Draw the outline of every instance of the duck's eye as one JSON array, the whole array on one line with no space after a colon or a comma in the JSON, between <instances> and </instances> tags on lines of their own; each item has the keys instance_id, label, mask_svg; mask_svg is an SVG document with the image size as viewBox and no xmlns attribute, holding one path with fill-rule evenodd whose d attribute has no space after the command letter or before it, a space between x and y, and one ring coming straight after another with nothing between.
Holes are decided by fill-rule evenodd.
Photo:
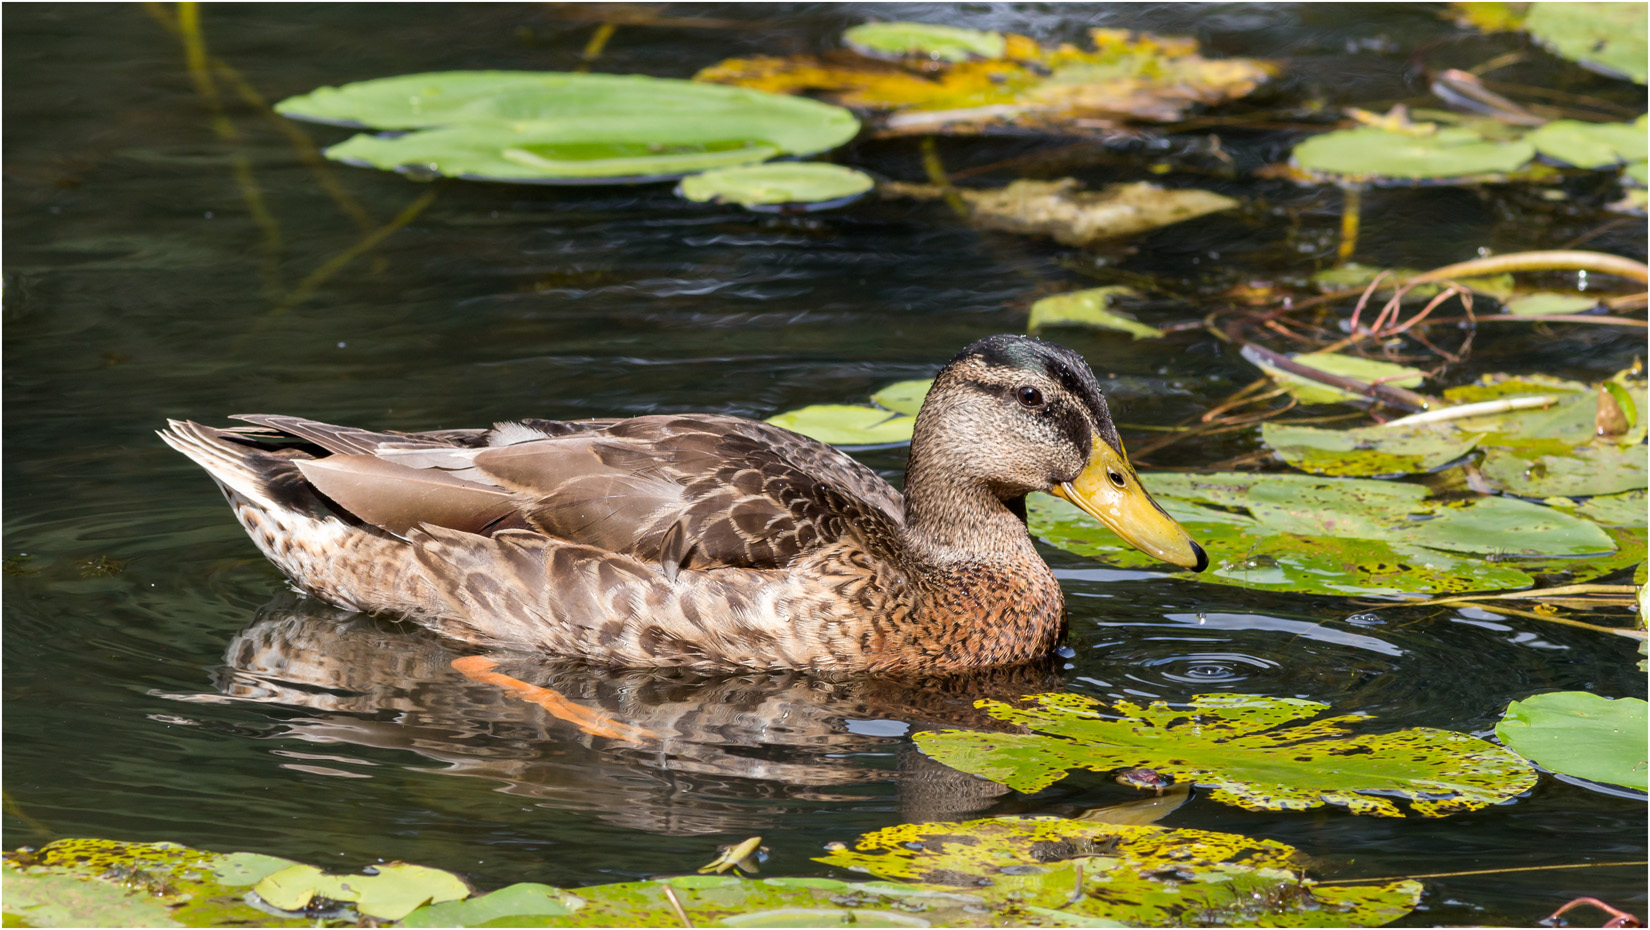
<instances>
[{"instance_id":1,"label":"duck's eye","mask_svg":"<svg viewBox=\"0 0 1650 930\"><path fill-rule=\"evenodd\" d=\"M1109 479L1117 488L1122 489L1126 487L1126 479L1121 473L1114 471L1109 471L1108 474Z\"/></svg>"},{"instance_id":2,"label":"duck's eye","mask_svg":"<svg viewBox=\"0 0 1650 930\"><path fill-rule=\"evenodd\" d=\"M1031 386L1023 386L1017 389L1017 400L1027 408L1037 408L1043 406L1044 400L1042 393L1036 388Z\"/></svg>"}]
</instances>

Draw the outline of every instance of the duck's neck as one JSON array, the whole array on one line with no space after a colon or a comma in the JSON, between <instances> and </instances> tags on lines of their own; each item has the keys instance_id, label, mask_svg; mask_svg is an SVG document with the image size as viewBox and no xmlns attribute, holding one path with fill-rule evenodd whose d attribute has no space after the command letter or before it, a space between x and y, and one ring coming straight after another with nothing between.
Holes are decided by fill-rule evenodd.
<instances>
[{"instance_id":1,"label":"duck's neck","mask_svg":"<svg viewBox=\"0 0 1650 930\"><path fill-rule=\"evenodd\" d=\"M903 542L909 560L917 570L918 600L909 622L918 635L908 645L901 663L930 670L947 670L1023 661L1045 655L1058 641L1064 629L1064 599L1057 582L1030 540L1023 518L1024 497L1003 498L986 485L959 480L960 471L943 451L914 442L906 479Z\"/></svg>"}]
</instances>

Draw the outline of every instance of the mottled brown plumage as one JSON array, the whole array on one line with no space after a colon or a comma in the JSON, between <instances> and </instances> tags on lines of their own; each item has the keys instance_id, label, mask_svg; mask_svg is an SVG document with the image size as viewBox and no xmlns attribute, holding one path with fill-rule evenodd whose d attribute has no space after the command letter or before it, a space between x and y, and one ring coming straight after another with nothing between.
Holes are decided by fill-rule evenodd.
<instances>
[{"instance_id":1,"label":"mottled brown plumage","mask_svg":"<svg viewBox=\"0 0 1650 930\"><path fill-rule=\"evenodd\" d=\"M904 498L873 472L832 447L766 423L718 415L669 415L582 421L521 420L484 429L412 433L373 432L281 416L238 416L252 426L218 429L174 420L161 438L209 471L259 548L301 589L336 606L401 616L470 644L577 656L621 666L931 672L1019 662L1042 655L1057 643L1063 624L1063 596L1023 526L1024 494L1034 490L1073 491L1103 459L1117 488L1133 480L1093 375L1075 352L1025 337L1002 336L971 345L942 371L917 418ZM1116 527L1114 518L1072 498Z\"/></svg>"}]
</instances>

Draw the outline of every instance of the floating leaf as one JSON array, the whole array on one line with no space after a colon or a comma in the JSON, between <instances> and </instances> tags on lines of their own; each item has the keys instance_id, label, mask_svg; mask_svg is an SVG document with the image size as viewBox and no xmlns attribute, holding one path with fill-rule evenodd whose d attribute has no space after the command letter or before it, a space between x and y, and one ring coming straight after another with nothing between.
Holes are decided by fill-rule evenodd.
<instances>
[{"instance_id":1,"label":"floating leaf","mask_svg":"<svg viewBox=\"0 0 1650 930\"><path fill-rule=\"evenodd\" d=\"M817 861L887 878L923 883L921 887L954 887L1010 907L1004 915L1027 914L1041 919L1020 920L1021 926L1376 926L1399 918L1415 907L1422 886L1410 880L1375 886L1323 886L1296 873L1298 852L1283 843L1209 831L1109 824L1064 819L999 817L956 823L905 824L865 834L851 849L839 848Z\"/></svg>"},{"instance_id":2,"label":"floating leaf","mask_svg":"<svg viewBox=\"0 0 1650 930\"><path fill-rule=\"evenodd\" d=\"M0 871L4 884L0 905L9 927L17 920L28 926L277 926L312 927L313 920L279 918L249 905L242 899L246 887L273 868L288 868L291 861L247 853L221 854L188 848L172 843L131 843L97 839L54 840L29 856L8 856Z\"/></svg>"},{"instance_id":3,"label":"floating leaf","mask_svg":"<svg viewBox=\"0 0 1650 930\"><path fill-rule=\"evenodd\" d=\"M912 437L916 417L870 407L849 405L812 405L800 409L779 414L768 419L770 423L834 445L875 445L908 442Z\"/></svg>"},{"instance_id":4,"label":"floating leaf","mask_svg":"<svg viewBox=\"0 0 1650 930\"><path fill-rule=\"evenodd\" d=\"M695 79L789 94L819 92L846 106L884 111L883 133L975 132L1002 124L1067 133L1098 134L1124 120L1177 121L1194 105L1217 103L1245 96L1274 72L1271 64L1247 59L1209 60L1197 55L1197 43L1186 39L1162 39L1113 30L1092 29L1093 52L1066 45L1046 49L1025 36L1003 35L1003 56L946 63L924 59L919 68L904 68L868 58L845 62L814 57L731 59L701 71Z\"/></svg>"},{"instance_id":5,"label":"floating leaf","mask_svg":"<svg viewBox=\"0 0 1650 930\"><path fill-rule=\"evenodd\" d=\"M1536 292L1514 296L1507 299L1503 305L1505 312L1516 315L1525 316L1572 314L1588 311L1597 306L1597 298L1578 294L1568 294L1552 292Z\"/></svg>"},{"instance_id":6,"label":"floating leaf","mask_svg":"<svg viewBox=\"0 0 1650 930\"><path fill-rule=\"evenodd\" d=\"M1468 25L1487 33L1523 31L1526 13L1525 4L1500 2L1453 2L1448 5L1453 18L1464 25Z\"/></svg>"},{"instance_id":7,"label":"floating leaf","mask_svg":"<svg viewBox=\"0 0 1650 930\"><path fill-rule=\"evenodd\" d=\"M678 188L679 194L689 200L699 202L735 203L750 208L808 204L818 209L843 205L859 197L876 186L870 177L854 169L824 163L804 162L777 162L718 169L684 178Z\"/></svg>"},{"instance_id":8,"label":"floating leaf","mask_svg":"<svg viewBox=\"0 0 1650 930\"><path fill-rule=\"evenodd\" d=\"M427 867L397 862L375 867L371 875L330 875L310 865L295 865L263 877L253 889L267 904L280 910L300 911L317 897L353 903L362 915L389 920L399 920L425 904L461 900L470 895L470 889L461 879L451 873Z\"/></svg>"},{"instance_id":9,"label":"floating leaf","mask_svg":"<svg viewBox=\"0 0 1650 930\"><path fill-rule=\"evenodd\" d=\"M1384 272L1383 285L1404 281L1421 274L1420 270L1406 267L1384 268L1349 262L1336 267L1322 270L1313 274L1312 280L1321 290L1332 291L1360 289L1365 288ZM1515 291L1515 279L1510 273L1457 279L1453 283L1461 284L1476 292L1500 299L1510 297ZM1441 292L1446 285L1439 283L1423 283L1409 288L1405 295L1415 298L1429 298Z\"/></svg>"},{"instance_id":10,"label":"floating leaf","mask_svg":"<svg viewBox=\"0 0 1650 930\"><path fill-rule=\"evenodd\" d=\"M1354 129L1333 131L1311 137L1294 148L1291 164L1299 170L1351 182L1371 181L1457 180L1512 172L1534 157L1535 149L1528 141L1490 142L1471 130L1445 127L1432 134L1417 136L1368 127Z\"/></svg>"},{"instance_id":11,"label":"floating leaf","mask_svg":"<svg viewBox=\"0 0 1650 930\"><path fill-rule=\"evenodd\" d=\"M1132 334L1136 339L1162 337L1161 330L1109 309L1115 299L1139 297L1136 292L1125 286L1109 286L1056 295L1039 300L1032 305L1027 327L1029 333L1051 325L1073 325L1116 330Z\"/></svg>"},{"instance_id":12,"label":"floating leaf","mask_svg":"<svg viewBox=\"0 0 1650 930\"><path fill-rule=\"evenodd\" d=\"M1582 502L1577 509L1579 514L1603 526L1642 527L1647 526L1647 493L1643 490L1615 494L1594 496Z\"/></svg>"},{"instance_id":13,"label":"floating leaf","mask_svg":"<svg viewBox=\"0 0 1650 930\"><path fill-rule=\"evenodd\" d=\"M932 379L897 382L879 390L871 396L871 402L890 411L914 416L919 410L933 383Z\"/></svg>"},{"instance_id":14,"label":"floating leaf","mask_svg":"<svg viewBox=\"0 0 1650 930\"><path fill-rule=\"evenodd\" d=\"M1489 449L1480 467L1483 476L1493 486L1520 496L1541 498L1558 496L1580 497L1644 489L1647 485L1647 449L1642 445L1623 448L1607 445L1598 447L1580 447L1567 454L1526 457L1504 449Z\"/></svg>"},{"instance_id":15,"label":"floating leaf","mask_svg":"<svg viewBox=\"0 0 1650 930\"><path fill-rule=\"evenodd\" d=\"M662 927L683 925L666 892L670 892L694 926L990 926L997 912L977 896L885 883L851 883L828 879L778 879L752 880L720 875L693 875L650 881L637 881L564 890L524 883L456 904L433 905L414 912L401 924L418 927L459 926Z\"/></svg>"},{"instance_id":16,"label":"floating leaf","mask_svg":"<svg viewBox=\"0 0 1650 930\"><path fill-rule=\"evenodd\" d=\"M1638 698L1609 699L1582 690L1540 694L1521 701L1513 701L1495 728L1496 737L1513 750L1549 770L1581 778L1647 790L1647 761L1650 757L1647 736L1650 731L1650 705Z\"/></svg>"},{"instance_id":17,"label":"floating leaf","mask_svg":"<svg viewBox=\"0 0 1650 930\"><path fill-rule=\"evenodd\" d=\"M1581 168L1593 169L1617 166L1625 162L1639 161L1650 157L1650 147L1647 143L1645 126L1635 123L1589 123L1572 120L1555 120L1539 127L1525 137L1541 155Z\"/></svg>"},{"instance_id":18,"label":"floating leaf","mask_svg":"<svg viewBox=\"0 0 1650 930\"><path fill-rule=\"evenodd\" d=\"M551 886L534 883L518 883L484 895L420 907L401 920L401 925L407 927L473 927L508 918L569 916L585 902L575 894ZM511 920L512 925L526 925L523 921Z\"/></svg>"},{"instance_id":19,"label":"floating leaf","mask_svg":"<svg viewBox=\"0 0 1650 930\"><path fill-rule=\"evenodd\" d=\"M843 35L844 42L856 51L871 56L921 57L953 62L963 61L972 57L999 58L1004 54L1006 42L1002 33L939 25L911 22L884 22L863 24L846 30Z\"/></svg>"},{"instance_id":20,"label":"floating leaf","mask_svg":"<svg viewBox=\"0 0 1650 930\"><path fill-rule=\"evenodd\" d=\"M1147 182L1111 185L1098 192L1083 191L1081 183L1069 177L1053 181L1017 180L998 190L945 189L932 185L894 183L883 186L884 195L933 200L955 193L970 208L970 220L981 227L1022 234L1050 236L1063 244L1079 246L1111 238L1124 237L1234 207L1236 200L1211 192L1194 189L1166 189Z\"/></svg>"},{"instance_id":21,"label":"floating leaf","mask_svg":"<svg viewBox=\"0 0 1650 930\"><path fill-rule=\"evenodd\" d=\"M1380 383L1412 388L1420 385L1426 374L1420 370L1364 358L1334 353L1321 352L1292 356L1293 361L1326 373L1338 375L1366 383ZM1262 370L1303 403L1336 403L1365 398L1274 367L1246 352L1243 357Z\"/></svg>"},{"instance_id":22,"label":"floating leaf","mask_svg":"<svg viewBox=\"0 0 1650 930\"><path fill-rule=\"evenodd\" d=\"M943 763L1029 793L1041 790L1077 768L1103 772L1140 766L1209 789L1208 798L1252 810L1304 810L1325 805L1343 806L1353 813L1404 817L1392 797L1403 797L1416 814L1433 817L1474 810L1511 799L1536 784L1535 772L1516 754L1466 734L1427 728L1352 736L1345 724L1370 718L1360 713L1309 721L1329 705L1300 699L1233 694L1197 694L1188 705L1114 703L1107 717L1099 700L1063 692L1031 696L1027 707L988 700L975 702L993 717L1038 731L1031 734L948 730L917 733L914 738L920 750Z\"/></svg>"},{"instance_id":23,"label":"floating leaf","mask_svg":"<svg viewBox=\"0 0 1650 930\"><path fill-rule=\"evenodd\" d=\"M1296 468L1322 475L1364 476L1391 475L1430 471L1456 460L1471 450L1477 444L1477 436L1445 426L1423 424L1415 427L1366 427L1344 430L1333 430L1268 422L1261 425L1262 440L1283 460Z\"/></svg>"},{"instance_id":24,"label":"floating leaf","mask_svg":"<svg viewBox=\"0 0 1650 930\"><path fill-rule=\"evenodd\" d=\"M1531 4L1524 26L1536 40L1560 56L1607 73L1621 75L1640 84L1646 84L1650 49L1646 42L1647 26L1646 5L1641 3L1595 2L1537 2Z\"/></svg>"},{"instance_id":25,"label":"floating leaf","mask_svg":"<svg viewBox=\"0 0 1650 930\"><path fill-rule=\"evenodd\" d=\"M416 74L325 88L280 102L277 111L295 118L413 132L392 136L358 135L326 150L331 159L395 170L408 168L450 176L511 181L560 181L670 178L713 168L756 163L778 155L810 154L837 146L856 135L859 123L847 110L814 101L684 81L625 75L484 71Z\"/></svg>"}]
</instances>

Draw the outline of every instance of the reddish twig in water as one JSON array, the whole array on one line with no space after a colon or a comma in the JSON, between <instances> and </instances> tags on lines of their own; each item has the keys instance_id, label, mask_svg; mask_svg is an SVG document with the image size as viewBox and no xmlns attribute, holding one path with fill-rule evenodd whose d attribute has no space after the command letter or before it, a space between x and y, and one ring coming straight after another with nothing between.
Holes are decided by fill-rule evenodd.
<instances>
[{"instance_id":1,"label":"reddish twig in water","mask_svg":"<svg viewBox=\"0 0 1650 930\"><path fill-rule=\"evenodd\" d=\"M1642 922L1634 915L1616 908L1598 899L1590 897L1581 897L1568 902L1546 918L1543 922L1556 922L1565 913L1573 908L1584 905L1589 905L1605 911L1611 915L1611 919L1602 926L1606 928L1637 928L1643 926Z\"/></svg>"}]
</instances>

